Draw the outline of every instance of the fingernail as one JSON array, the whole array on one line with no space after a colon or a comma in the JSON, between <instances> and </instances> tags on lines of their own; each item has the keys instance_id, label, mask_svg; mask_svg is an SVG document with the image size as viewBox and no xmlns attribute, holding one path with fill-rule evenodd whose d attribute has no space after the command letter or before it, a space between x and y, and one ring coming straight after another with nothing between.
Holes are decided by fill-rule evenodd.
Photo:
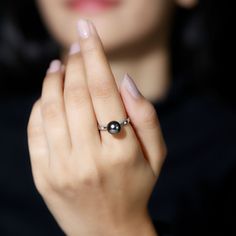
<instances>
[{"instance_id":1,"label":"fingernail","mask_svg":"<svg viewBox=\"0 0 236 236\"><path fill-rule=\"evenodd\" d=\"M49 69L48 67L47 73L53 73L58 72L61 68L61 64L60 60L53 60L50 64Z\"/></svg>"},{"instance_id":2,"label":"fingernail","mask_svg":"<svg viewBox=\"0 0 236 236\"><path fill-rule=\"evenodd\" d=\"M80 46L78 42L74 43L71 45L69 53L70 55L75 54L79 52L80 52Z\"/></svg>"},{"instance_id":3,"label":"fingernail","mask_svg":"<svg viewBox=\"0 0 236 236\"><path fill-rule=\"evenodd\" d=\"M142 95L140 91L139 91L132 78L127 74L126 73L122 81L123 84L130 94L135 98L140 98Z\"/></svg>"},{"instance_id":4,"label":"fingernail","mask_svg":"<svg viewBox=\"0 0 236 236\"><path fill-rule=\"evenodd\" d=\"M91 33L89 23L87 20L81 19L77 22L79 23L77 24L79 35L80 37L85 39L89 37Z\"/></svg>"}]
</instances>

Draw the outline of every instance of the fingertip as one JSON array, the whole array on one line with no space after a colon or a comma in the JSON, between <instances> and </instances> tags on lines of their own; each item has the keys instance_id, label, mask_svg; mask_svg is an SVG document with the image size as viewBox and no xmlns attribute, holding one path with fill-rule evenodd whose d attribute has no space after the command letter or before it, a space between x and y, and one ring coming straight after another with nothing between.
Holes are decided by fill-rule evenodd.
<instances>
[{"instance_id":1,"label":"fingertip","mask_svg":"<svg viewBox=\"0 0 236 236\"><path fill-rule=\"evenodd\" d=\"M126 73L120 85L120 91L126 110L133 121L137 126L142 125L147 126L147 128L151 126L151 127L156 126L157 122L158 124L158 119L157 115L156 110L152 103L143 96L132 78L127 74Z\"/></svg>"},{"instance_id":2,"label":"fingertip","mask_svg":"<svg viewBox=\"0 0 236 236\"><path fill-rule=\"evenodd\" d=\"M69 55L71 55L79 53L81 49L80 46L79 42L76 42L72 44L69 51Z\"/></svg>"},{"instance_id":3,"label":"fingertip","mask_svg":"<svg viewBox=\"0 0 236 236\"><path fill-rule=\"evenodd\" d=\"M52 60L47 71L48 74L53 73L59 72L61 69L62 64L60 60L56 59L57 60Z\"/></svg>"},{"instance_id":4,"label":"fingertip","mask_svg":"<svg viewBox=\"0 0 236 236\"><path fill-rule=\"evenodd\" d=\"M142 104L145 99L145 98L141 93L134 81L128 74L125 74L121 82L119 87L120 93L127 111L128 112L130 116L134 117L136 120L137 113L139 113L141 107L143 107Z\"/></svg>"},{"instance_id":5,"label":"fingertip","mask_svg":"<svg viewBox=\"0 0 236 236\"><path fill-rule=\"evenodd\" d=\"M133 99L139 99L143 97L143 96L135 83L134 80L130 77L128 73L126 73L123 78L121 82L121 87L125 89L129 94L132 98Z\"/></svg>"}]
</instances>

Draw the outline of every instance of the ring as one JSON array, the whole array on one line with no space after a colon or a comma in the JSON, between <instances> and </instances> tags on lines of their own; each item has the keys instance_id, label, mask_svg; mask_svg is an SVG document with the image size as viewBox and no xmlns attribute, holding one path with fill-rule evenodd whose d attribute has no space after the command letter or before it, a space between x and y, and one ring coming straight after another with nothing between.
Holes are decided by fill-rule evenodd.
<instances>
[{"instance_id":1,"label":"ring","mask_svg":"<svg viewBox=\"0 0 236 236\"><path fill-rule=\"evenodd\" d=\"M111 134L115 134L119 133L122 127L130 123L130 118L127 118L119 122L117 121L110 121L106 126L102 125L99 125L98 123L98 129L101 131L107 131Z\"/></svg>"}]
</instances>

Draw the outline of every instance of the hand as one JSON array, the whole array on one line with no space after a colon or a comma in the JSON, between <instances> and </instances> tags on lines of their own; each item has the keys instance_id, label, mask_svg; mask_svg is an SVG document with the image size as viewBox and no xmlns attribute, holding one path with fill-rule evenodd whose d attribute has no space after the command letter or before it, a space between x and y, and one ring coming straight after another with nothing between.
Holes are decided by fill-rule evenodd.
<instances>
[{"instance_id":1,"label":"hand","mask_svg":"<svg viewBox=\"0 0 236 236\"><path fill-rule=\"evenodd\" d=\"M33 175L36 188L42 196L52 214L67 235L95 236L130 235L155 235L147 209L147 204L163 163L166 151L155 109L136 89L128 75L122 82L119 91L102 47L101 41L92 23L88 21L81 20L78 25L80 34L79 43L73 46L64 70L58 60L52 63L44 80L41 97L33 106L28 125L28 141ZM115 120L119 121L130 116L131 123L123 127L118 134L111 134L106 131L98 131L97 123L106 125L110 121Z\"/></svg>"}]
</instances>

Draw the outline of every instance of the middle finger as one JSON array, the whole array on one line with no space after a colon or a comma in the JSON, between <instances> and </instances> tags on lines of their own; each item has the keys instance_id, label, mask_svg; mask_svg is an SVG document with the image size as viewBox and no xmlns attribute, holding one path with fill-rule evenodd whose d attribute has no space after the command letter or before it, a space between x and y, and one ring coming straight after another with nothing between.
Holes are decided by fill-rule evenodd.
<instances>
[{"instance_id":1,"label":"middle finger","mask_svg":"<svg viewBox=\"0 0 236 236\"><path fill-rule=\"evenodd\" d=\"M126 118L126 114L124 106L121 98L113 75L109 64L106 58L101 41L92 22L85 20L78 21L79 39L86 73L87 81L93 104L98 123L102 125L107 125L111 121L115 120L120 121ZM101 134L103 142L109 141L113 140L108 132L103 132L102 130ZM121 137L122 133L121 131L120 133L115 135L117 137ZM128 128L124 127L122 130L126 129L129 133Z\"/></svg>"}]
</instances>

